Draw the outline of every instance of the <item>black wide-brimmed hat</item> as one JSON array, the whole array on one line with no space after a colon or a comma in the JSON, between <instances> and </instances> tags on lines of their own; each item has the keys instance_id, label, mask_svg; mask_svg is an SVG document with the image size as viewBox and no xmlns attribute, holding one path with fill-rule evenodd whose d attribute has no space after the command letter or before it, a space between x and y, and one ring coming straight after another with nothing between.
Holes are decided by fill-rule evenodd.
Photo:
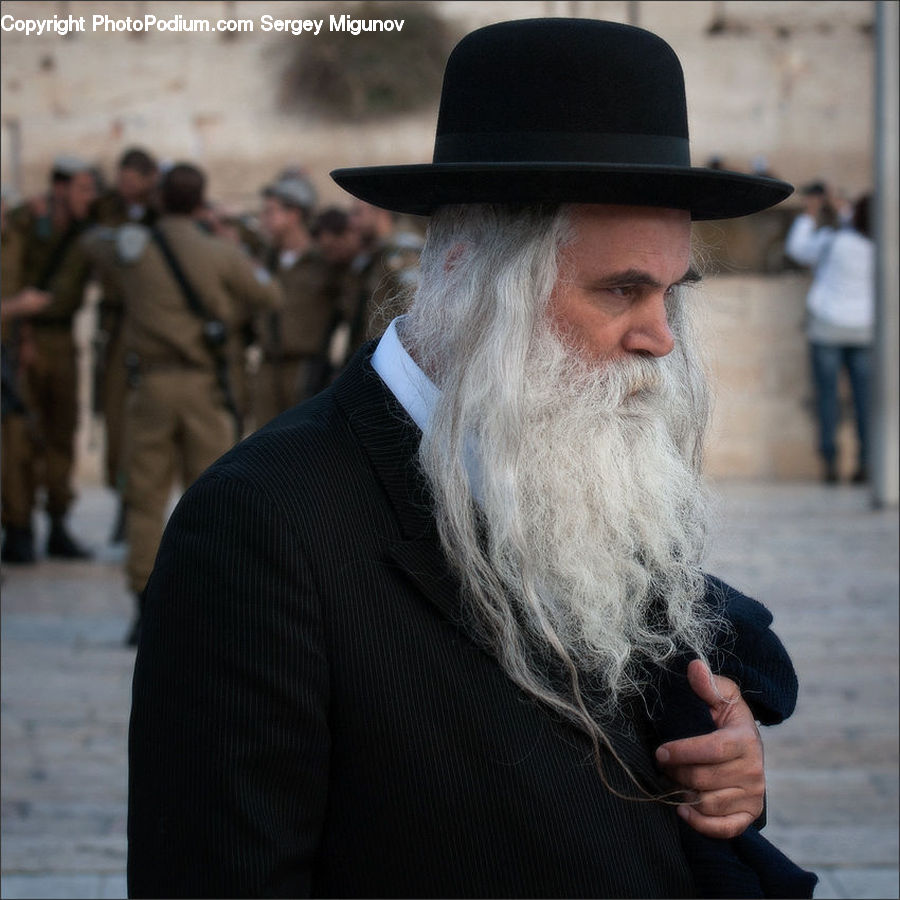
<instances>
[{"instance_id":1,"label":"black wide-brimmed hat","mask_svg":"<svg viewBox=\"0 0 900 900\"><path fill-rule=\"evenodd\" d=\"M481 28L464 37L453 50L445 70L432 164L339 168L330 174L347 192L376 206L408 214L428 215L441 205L473 203L603 203L658 206L689 210L696 221L748 215L779 203L793 191L791 185L775 179L721 170L691 167L684 82L681 66L672 48L659 37L643 29L599 20L550 18L510 21Z\"/></svg>"}]
</instances>

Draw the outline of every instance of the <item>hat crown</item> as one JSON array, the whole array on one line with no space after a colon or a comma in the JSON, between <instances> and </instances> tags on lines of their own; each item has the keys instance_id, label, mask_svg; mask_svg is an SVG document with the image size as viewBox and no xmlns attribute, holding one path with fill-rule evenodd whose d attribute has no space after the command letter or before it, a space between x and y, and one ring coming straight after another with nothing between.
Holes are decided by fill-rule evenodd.
<instances>
[{"instance_id":1,"label":"hat crown","mask_svg":"<svg viewBox=\"0 0 900 900\"><path fill-rule=\"evenodd\" d=\"M331 173L336 182L352 194L372 204L400 212L426 216L443 205L483 203L522 204L594 203L650 206L687 210L695 220L743 216L777 204L792 192L791 186L770 177L691 167L684 80L680 62L671 47L658 36L636 27L597 20L544 18L516 20L488 26L466 36L456 45L446 65L432 163L336 169Z\"/></svg>"},{"instance_id":2,"label":"hat crown","mask_svg":"<svg viewBox=\"0 0 900 900\"><path fill-rule=\"evenodd\" d=\"M531 161L554 160L690 165L684 80L680 62L671 47L658 36L639 28L595 19L521 19L480 28L459 41L446 65L435 143L434 163L480 159Z\"/></svg>"}]
</instances>

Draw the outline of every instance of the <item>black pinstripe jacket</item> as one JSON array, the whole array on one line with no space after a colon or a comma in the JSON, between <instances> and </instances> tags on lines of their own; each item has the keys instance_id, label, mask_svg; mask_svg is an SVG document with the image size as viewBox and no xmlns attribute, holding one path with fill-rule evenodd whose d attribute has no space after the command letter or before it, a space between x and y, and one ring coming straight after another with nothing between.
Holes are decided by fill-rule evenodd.
<instances>
[{"instance_id":1,"label":"black pinstripe jacket","mask_svg":"<svg viewBox=\"0 0 900 900\"><path fill-rule=\"evenodd\" d=\"M683 897L695 891L671 806L619 799L602 785L585 737L522 694L465 628L455 581L448 575L414 457L420 434L368 363L371 346L361 352L335 385L308 403L289 411L221 459L190 488L170 520L147 591L143 631L136 664L130 739L129 886L130 896L557 897ZM616 736L617 747L635 773L654 785L650 723L638 721L638 737ZM607 775L620 790L634 794L634 788L610 760Z\"/></svg>"}]
</instances>

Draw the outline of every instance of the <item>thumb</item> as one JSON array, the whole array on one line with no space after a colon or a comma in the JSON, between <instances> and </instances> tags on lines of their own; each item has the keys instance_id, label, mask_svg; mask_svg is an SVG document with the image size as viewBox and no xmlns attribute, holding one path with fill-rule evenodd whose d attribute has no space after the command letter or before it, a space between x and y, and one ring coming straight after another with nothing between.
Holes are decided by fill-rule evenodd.
<instances>
[{"instance_id":1,"label":"thumb","mask_svg":"<svg viewBox=\"0 0 900 900\"><path fill-rule=\"evenodd\" d=\"M727 689L724 695L720 688L725 686L729 683L724 679L716 679L712 674L708 666L702 660L696 659L690 662L687 671L687 677L690 685L695 694L715 711L728 704L732 698L727 695Z\"/></svg>"}]
</instances>

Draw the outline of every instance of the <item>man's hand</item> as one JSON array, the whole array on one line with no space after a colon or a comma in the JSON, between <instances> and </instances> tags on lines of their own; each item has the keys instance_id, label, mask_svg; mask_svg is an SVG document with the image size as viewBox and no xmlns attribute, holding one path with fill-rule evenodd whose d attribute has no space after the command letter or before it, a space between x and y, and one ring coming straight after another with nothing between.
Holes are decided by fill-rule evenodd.
<instances>
[{"instance_id":1,"label":"man's hand","mask_svg":"<svg viewBox=\"0 0 900 900\"><path fill-rule=\"evenodd\" d=\"M25 317L41 312L50 302L53 296L49 293L32 287L27 287L12 296L5 298L0 306L0 317L4 321L11 319Z\"/></svg>"},{"instance_id":2,"label":"man's hand","mask_svg":"<svg viewBox=\"0 0 900 900\"><path fill-rule=\"evenodd\" d=\"M701 661L695 660L688 665L687 677L694 692L708 704L717 730L708 734L666 743L656 750L659 766L678 784L692 792L692 800L678 807L678 812L693 829L709 837L723 839L738 836L761 815L764 807L765 783L762 742L752 714L735 683L727 678L713 675Z\"/></svg>"}]
</instances>

